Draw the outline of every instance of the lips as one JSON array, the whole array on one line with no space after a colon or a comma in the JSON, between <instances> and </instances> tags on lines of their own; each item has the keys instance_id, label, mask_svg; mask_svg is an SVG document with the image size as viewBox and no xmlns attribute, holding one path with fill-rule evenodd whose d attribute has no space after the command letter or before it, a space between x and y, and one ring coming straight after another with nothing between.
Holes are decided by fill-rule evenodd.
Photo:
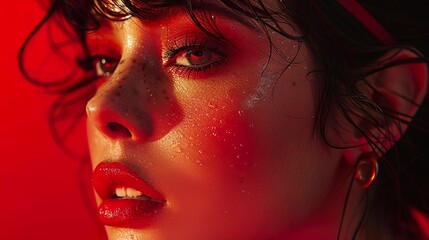
<instances>
[{"instance_id":1,"label":"lips","mask_svg":"<svg viewBox=\"0 0 429 240\"><path fill-rule=\"evenodd\" d=\"M164 206L165 200L162 195L158 192L136 173L124 165L118 162L101 162L95 169L93 175L93 185L96 191L102 200L98 213L100 219L104 225L119 227L138 228L142 228L149 225L153 222L159 212Z\"/></svg>"}]
</instances>

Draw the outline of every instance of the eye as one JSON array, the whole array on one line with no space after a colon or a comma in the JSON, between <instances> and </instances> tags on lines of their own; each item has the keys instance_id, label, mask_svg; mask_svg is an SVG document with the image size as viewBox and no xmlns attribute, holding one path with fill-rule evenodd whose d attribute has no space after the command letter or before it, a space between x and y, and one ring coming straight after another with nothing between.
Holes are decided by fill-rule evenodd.
<instances>
[{"instance_id":1,"label":"eye","mask_svg":"<svg viewBox=\"0 0 429 240\"><path fill-rule=\"evenodd\" d=\"M108 57L102 56L100 57L95 57L94 60L94 66L95 72L98 77L105 77L111 75L115 70L118 64L118 60Z\"/></svg>"},{"instance_id":2,"label":"eye","mask_svg":"<svg viewBox=\"0 0 429 240\"><path fill-rule=\"evenodd\" d=\"M194 68L203 68L208 67L222 60L223 58L213 51L214 50L201 48L197 48L195 49L188 50L186 51L178 54L176 58L175 57L175 61L174 65L179 66Z\"/></svg>"},{"instance_id":3,"label":"eye","mask_svg":"<svg viewBox=\"0 0 429 240\"><path fill-rule=\"evenodd\" d=\"M194 45L192 46L184 46L179 48L175 50L170 50L167 55L169 60L167 64L168 66L173 67L181 73L186 73L188 74L194 71L199 72L206 70L211 67L217 64L224 62L225 58L215 49L214 49L200 45Z\"/></svg>"}]
</instances>

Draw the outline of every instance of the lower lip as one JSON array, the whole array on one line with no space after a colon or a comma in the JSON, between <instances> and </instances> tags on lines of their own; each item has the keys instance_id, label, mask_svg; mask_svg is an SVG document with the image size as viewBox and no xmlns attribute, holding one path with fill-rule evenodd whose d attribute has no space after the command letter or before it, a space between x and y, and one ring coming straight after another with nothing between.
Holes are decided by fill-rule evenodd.
<instances>
[{"instance_id":1,"label":"lower lip","mask_svg":"<svg viewBox=\"0 0 429 240\"><path fill-rule=\"evenodd\" d=\"M117 227L138 228L142 228L148 226L154 221L156 216L158 212L164 205L164 203L157 202L149 200L135 199L121 199L112 199L104 200L99 207L99 217L102 223L105 225Z\"/></svg>"}]
</instances>

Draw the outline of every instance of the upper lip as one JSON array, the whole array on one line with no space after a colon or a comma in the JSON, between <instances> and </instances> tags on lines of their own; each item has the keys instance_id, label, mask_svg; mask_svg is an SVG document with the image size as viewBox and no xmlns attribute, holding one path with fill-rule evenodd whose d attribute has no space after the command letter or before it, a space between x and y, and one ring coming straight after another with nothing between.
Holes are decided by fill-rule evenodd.
<instances>
[{"instance_id":1,"label":"upper lip","mask_svg":"<svg viewBox=\"0 0 429 240\"><path fill-rule=\"evenodd\" d=\"M92 179L95 190L98 194L103 200L111 199L116 197L115 192L116 188L124 187L128 188L132 188L139 191L144 195L154 201L161 202L165 201L163 196L150 185L137 173L129 168L123 164L119 162L100 162L96 167L93 174Z\"/></svg>"}]
</instances>

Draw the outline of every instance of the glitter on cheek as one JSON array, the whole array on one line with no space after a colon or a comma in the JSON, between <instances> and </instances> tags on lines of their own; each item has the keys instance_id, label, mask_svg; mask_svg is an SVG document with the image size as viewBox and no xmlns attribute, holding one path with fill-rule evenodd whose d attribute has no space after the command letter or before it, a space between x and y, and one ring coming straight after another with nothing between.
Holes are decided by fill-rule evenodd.
<instances>
[{"instance_id":1,"label":"glitter on cheek","mask_svg":"<svg viewBox=\"0 0 429 240\"><path fill-rule=\"evenodd\" d=\"M277 75L275 74L266 74L262 76L261 76L257 86L256 86L255 90L245 101L244 107L247 109L254 108L258 103L263 102L265 101L267 96L272 92L272 90L275 86L276 81L277 79Z\"/></svg>"}]
</instances>

